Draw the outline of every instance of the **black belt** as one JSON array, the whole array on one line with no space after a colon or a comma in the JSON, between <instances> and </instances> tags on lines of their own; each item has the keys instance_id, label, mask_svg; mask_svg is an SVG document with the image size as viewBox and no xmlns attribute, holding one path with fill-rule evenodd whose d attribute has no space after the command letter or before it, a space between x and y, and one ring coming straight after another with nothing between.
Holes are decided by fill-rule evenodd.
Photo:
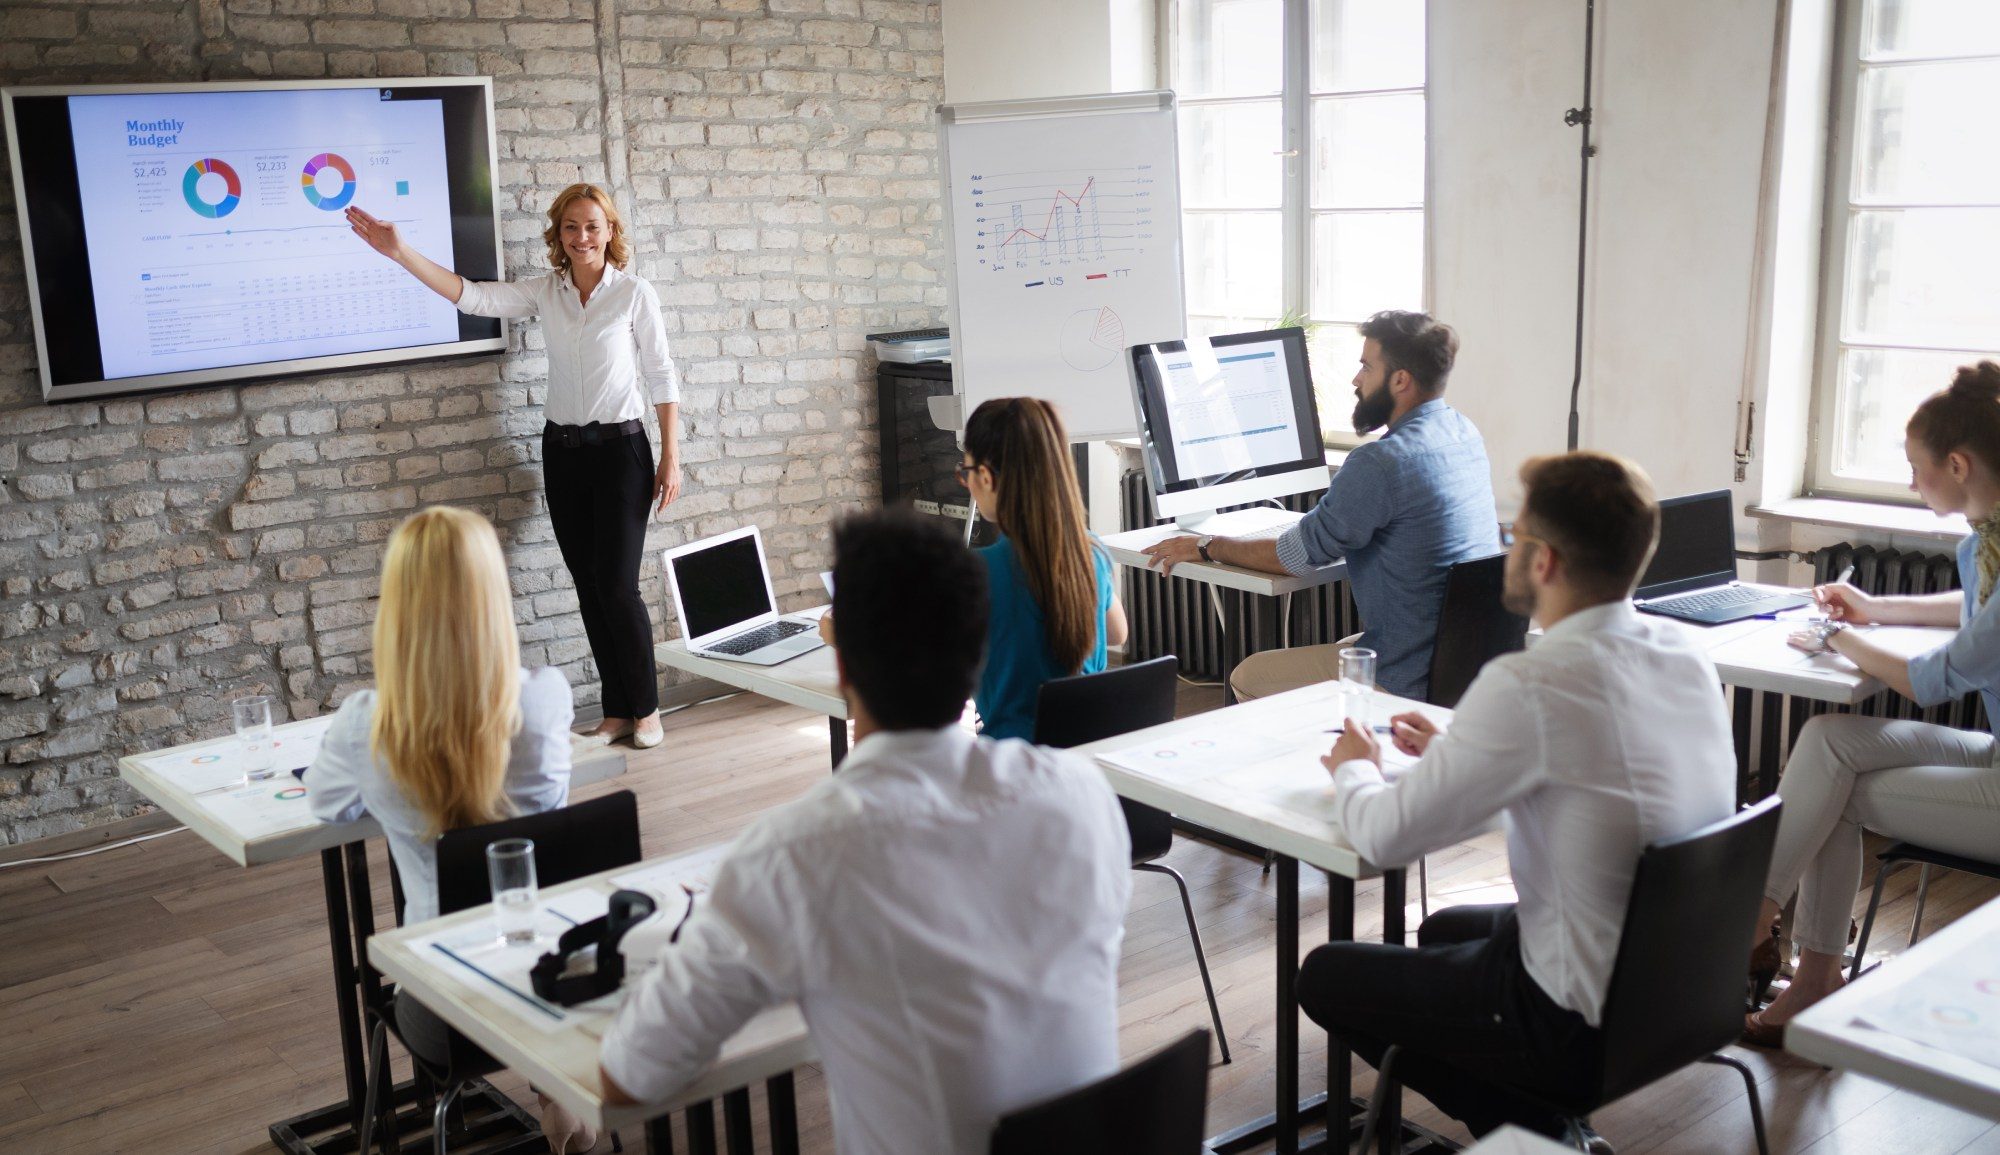
<instances>
[{"instance_id":1,"label":"black belt","mask_svg":"<svg viewBox=\"0 0 2000 1155\"><path fill-rule=\"evenodd\" d=\"M575 448L587 445L595 445L643 432L645 426L643 419L632 419L613 424L591 423L579 426L545 422L544 436L562 448Z\"/></svg>"}]
</instances>

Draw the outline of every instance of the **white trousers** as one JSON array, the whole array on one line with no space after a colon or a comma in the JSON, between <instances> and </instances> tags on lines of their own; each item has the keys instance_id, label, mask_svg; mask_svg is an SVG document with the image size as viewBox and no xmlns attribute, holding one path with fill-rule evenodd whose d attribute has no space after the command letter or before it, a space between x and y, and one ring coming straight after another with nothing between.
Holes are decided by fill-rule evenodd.
<instances>
[{"instance_id":1,"label":"white trousers","mask_svg":"<svg viewBox=\"0 0 2000 1155\"><path fill-rule=\"evenodd\" d=\"M1825 714L1805 726L1777 786L1784 803L1765 897L1782 904L1798 891L1793 934L1800 947L1836 957L1842 954L1862 873L1863 829L1932 849L1988 861L2000 861L2000 770L1994 767L1995 737L1921 722Z\"/></svg>"}]
</instances>

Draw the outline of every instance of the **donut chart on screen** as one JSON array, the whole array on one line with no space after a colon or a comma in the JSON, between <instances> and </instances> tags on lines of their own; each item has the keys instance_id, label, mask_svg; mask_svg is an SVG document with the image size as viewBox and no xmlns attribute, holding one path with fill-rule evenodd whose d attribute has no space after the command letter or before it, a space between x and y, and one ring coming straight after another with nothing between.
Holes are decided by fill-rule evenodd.
<instances>
[{"instance_id":1,"label":"donut chart on screen","mask_svg":"<svg viewBox=\"0 0 2000 1155\"><path fill-rule=\"evenodd\" d=\"M204 217L219 218L227 215L236 208L240 201L242 191L240 179L234 169L218 159L204 158L192 163L186 171L182 183L183 196L190 209ZM199 191L200 178L209 174L220 176L224 183L224 195L212 202L203 199Z\"/></svg>"},{"instance_id":2,"label":"donut chart on screen","mask_svg":"<svg viewBox=\"0 0 2000 1155\"><path fill-rule=\"evenodd\" d=\"M317 208L328 211L336 211L344 208L352 200L356 187L355 173L349 162L337 154L326 152L312 157L301 169L301 188L308 202ZM321 171L329 167L343 178L340 188L332 194L322 193L317 180Z\"/></svg>"}]
</instances>

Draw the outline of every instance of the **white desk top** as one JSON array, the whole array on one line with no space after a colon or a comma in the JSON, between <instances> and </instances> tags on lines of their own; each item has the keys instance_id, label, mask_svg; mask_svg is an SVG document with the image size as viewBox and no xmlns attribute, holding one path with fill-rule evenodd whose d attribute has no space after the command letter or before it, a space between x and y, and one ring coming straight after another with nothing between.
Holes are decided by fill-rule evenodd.
<instances>
[{"instance_id":1,"label":"white desk top","mask_svg":"<svg viewBox=\"0 0 2000 1155\"><path fill-rule=\"evenodd\" d=\"M1806 1058L1874 1077L1995 1120L2000 1118L2000 998L2000 900L1995 900L1959 919L1792 1020L1786 1031L1785 1048ZM1916 1022L1928 1042L1880 1027L1899 1022ZM1974 1043L1964 1051L1947 1048L1958 1030L1972 1034Z\"/></svg>"},{"instance_id":2,"label":"white desk top","mask_svg":"<svg viewBox=\"0 0 2000 1155\"><path fill-rule=\"evenodd\" d=\"M634 1107L606 1106L597 1067L601 1039L611 1020L612 1006L595 1003L571 1009L561 1022L537 1021L541 1014L498 985L477 976L423 941L462 927L472 933L492 918L490 906L481 906L413 926L374 935L368 942L369 961L449 1024L589 1124L601 1129L628 1127L816 1061L803 1018L790 1003L759 1014L724 1044L716 1061L696 1082L668 1100ZM590 892L607 898L618 887L610 880L643 868L635 866L612 870L541 892L545 904L583 905L579 897ZM681 859L713 857L714 847L649 862L643 869Z\"/></svg>"},{"instance_id":3,"label":"white desk top","mask_svg":"<svg viewBox=\"0 0 2000 1155\"><path fill-rule=\"evenodd\" d=\"M307 809L303 784L288 772L292 767L309 764L332 715L274 726L277 774L273 779L225 787L211 785L225 776L240 775L231 765L236 753L233 735L124 757L118 763L120 777L239 865L252 866L299 856L377 836L382 832L372 817L348 824L322 824ZM616 746L583 746L580 737L572 761L572 784L583 784L624 774L626 753Z\"/></svg>"},{"instance_id":4,"label":"white desk top","mask_svg":"<svg viewBox=\"0 0 2000 1155\"><path fill-rule=\"evenodd\" d=\"M1332 748L1341 710L1338 682L1324 682L1078 747L1077 752L1095 758L1118 794L1343 876L1356 879L1380 873L1357 854L1330 816L1331 777L1318 760ZM1373 723L1382 724L1393 714L1415 709L1447 725L1452 711L1378 693L1373 698ZM1384 740L1385 766L1392 774L1415 761L1396 753ZM1125 766L1106 758L1125 751ZM1141 771L1134 765L1161 767Z\"/></svg>"},{"instance_id":5,"label":"white desk top","mask_svg":"<svg viewBox=\"0 0 2000 1155\"><path fill-rule=\"evenodd\" d=\"M1513 1125L1506 1125L1491 1133L1484 1139L1465 1149L1464 1155L1573 1155L1574 1149Z\"/></svg>"},{"instance_id":6,"label":"white desk top","mask_svg":"<svg viewBox=\"0 0 2000 1155\"><path fill-rule=\"evenodd\" d=\"M656 660L661 664L834 718L847 719L847 705L839 690L834 650L825 646L773 666L759 666L707 657L689 652L685 639L676 639L656 645ZM821 606L791 616L816 618L829 608Z\"/></svg>"},{"instance_id":7,"label":"white desk top","mask_svg":"<svg viewBox=\"0 0 2000 1155\"><path fill-rule=\"evenodd\" d=\"M1175 566L1171 575L1217 586L1263 595L1279 595L1317 587L1342 579L1346 573L1345 561L1338 561L1305 577L1272 574L1215 563L1193 562ZM1101 538L1114 563L1141 569L1152 567L1152 559L1141 551L1165 539L1191 532L1170 523L1122 532ZM1216 515L1201 527L1203 532L1223 536L1241 536L1274 527L1295 525L1303 515L1290 511L1255 507Z\"/></svg>"}]
</instances>

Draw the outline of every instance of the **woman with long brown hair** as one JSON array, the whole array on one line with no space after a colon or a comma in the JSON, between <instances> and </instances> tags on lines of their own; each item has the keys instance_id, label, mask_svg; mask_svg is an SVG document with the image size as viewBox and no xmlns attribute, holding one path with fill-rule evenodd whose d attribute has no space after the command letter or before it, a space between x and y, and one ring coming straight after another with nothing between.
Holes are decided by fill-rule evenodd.
<instances>
[{"instance_id":1,"label":"woman with long brown hair","mask_svg":"<svg viewBox=\"0 0 2000 1155\"><path fill-rule=\"evenodd\" d=\"M981 515L1000 527L1000 540L979 550L988 570L991 605L986 663L974 698L985 736L1033 739L1040 685L1051 679L1104 670L1108 646L1122 644L1128 631L1125 612L1114 591L1110 555L1090 537L1067 433L1053 405L1036 398L1000 398L982 403L967 420L959 478L969 489Z\"/></svg>"},{"instance_id":2,"label":"woman with long brown hair","mask_svg":"<svg viewBox=\"0 0 2000 1155\"><path fill-rule=\"evenodd\" d=\"M662 741L650 616L637 586L649 515L676 499L681 489L678 430L679 377L669 356L659 297L648 280L623 272L632 254L625 228L609 195L593 184L574 184L557 194L543 235L552 271L519 281L475 282L461 277L405 244L394 225L351 206L346 214L354 234L469 315L520 319L539 315L546 340L548 377L541 459L551 526L577 595L580 615L601 682L603 718L595 733L606 741L628 736L642 749ZM656 469L643 418L650 400L664 441Z\"/></svg>"},{"instance_id":3,"label":"woman with long brown hair","mask_svg":"<svg viewBox=\"0 0 2000 1155\"><path fill-rule=\"evenodd\" d=\"M1863 830L1977 860L2000 860L2000 749L1993 734L1910 720L1831 714L1813 718L1800 733L1777 788L1784 803L1750 970L1765 980L1780 967L1776 922L1783 903L1798 895L1792 933L1801 951L1793 981L1769 1008L1746 1017L1745 1041L1780 1047L1787 1021L1839 988L1850 916L1862 874ZM1791 637L1793 645L1811 652L1834 652L1919 705L1931 706L1976 691L1984 701L1989 730L2000 713L2000 497L2000 363L1984 361L1958 370L1950 386L1921 402L1906 426L1905 451L1912 469L1912 488L1937 515L1963 514L1972 528L1955 553L1963 591L1917 596L1873 596L1843 582L1814 589L1828 621ZM1876 625L1956 626L1952 641L1908 660L1872 639L1865 627Z\"/></svg>"},{"instance_id":4,"label":"woman with long brown hair","mask_svg":"<svg viewBox=\"0 0 2000 1155\"><path fill-rule=\"evenodd\" d=\"M304 779L312 812L324 822L350 822L371 814L381 826L405 891L405 926L438 915L435 841L446 830L562 807L568 801L573 711L569 686L558 669L522 669L507 570L497 536L485 517L468 510L440 506L421 510L399 526L388 540L373 639L375 688L352 693L340 706ZM411 1049L442 1065L451 1051L450 1029L413 998L396 999L398 1031ZM579 1130L574 1118L544 1099L544 1127L553 1151Z\"/></svg>"}]
</instances>

